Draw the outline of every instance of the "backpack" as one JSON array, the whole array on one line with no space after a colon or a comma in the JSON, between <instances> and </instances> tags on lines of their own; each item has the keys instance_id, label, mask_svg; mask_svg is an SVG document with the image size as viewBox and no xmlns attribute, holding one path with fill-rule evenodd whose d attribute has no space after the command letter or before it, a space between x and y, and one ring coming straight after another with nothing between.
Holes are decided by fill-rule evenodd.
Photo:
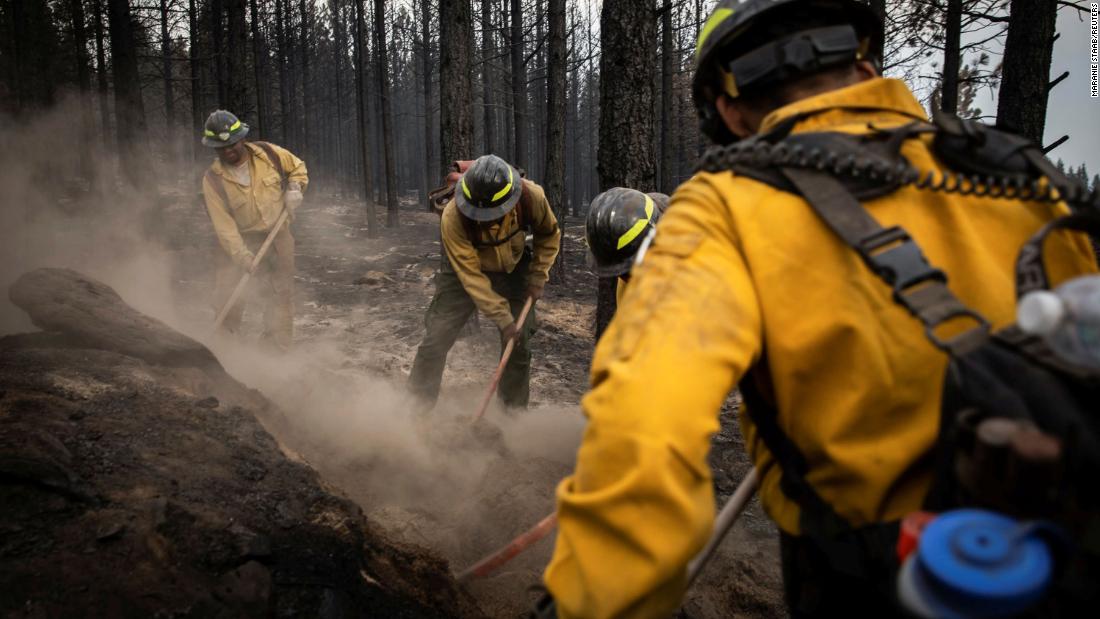
<instances>
[{"instance_id":1,"label":"backpack","mask_svg":"<svg viewBox=\"0 0 1100 619\"><path fill-rule=\"evenodd\" d=\"M270 143L260 141L250 142L261 148L267 156L270 163L275 167L280 179L280 185L281 191L285 192L288 182L288 178L286 174L281 160ZM218 175L208 168L204 175L228 210L229 206L229 199L224 184L224 180Z\"/></svg>"},{"instance_id":2,"label":"backpack","mask_svg":"<svg viewBox=\"0 0 1100 619\"><path fill-rule=\"evenodd\" d=\"M788 120L767 134L706 151L697 171L732 171L802 197L826 226L863 259L864 264L893 291L893 299L923 324L929 342L950 356L942 394L939 434L932 454L933 482L924 507L935 512L961 507L985 507L1014 517L1050 521L1077 543L1062 556L1063 571L1048 599L1068 617L1096 602L1095 582L1100 575L1100 494L1095 491L1100 469L1100 376L1062 362L1042 341L1012 326L993 332L985 318L962 303L947 286L948 275L929 263L917 244L901 226L882 227L860 204L908 185L931 191L1070 204L1074 212L1044 226L1021 249L1017 263L1017 294L1050 287L1042 261L1042 242L1054 231L1066 228L1100 234L1100 195L1070 181L1047 160L1038 146L1016 135L953 116L936 115L931 123L916 122L859 136L832 132L789 134L802 115ZM781 490L800 507L801 530L827 554L835 570L861 579L897 569L897 522L854 528L806 482L807 461L780 427L763 358L739 384L749 415L765 445L781 468ZM951 171L920 173L899 152L905 140L932 133L932 152ZM1013 439L990 445L987 422L1028 432L1019 448ZM953 320L969 321L970 328L946 340L935 329Z\"/></svg>"}]
</instances>

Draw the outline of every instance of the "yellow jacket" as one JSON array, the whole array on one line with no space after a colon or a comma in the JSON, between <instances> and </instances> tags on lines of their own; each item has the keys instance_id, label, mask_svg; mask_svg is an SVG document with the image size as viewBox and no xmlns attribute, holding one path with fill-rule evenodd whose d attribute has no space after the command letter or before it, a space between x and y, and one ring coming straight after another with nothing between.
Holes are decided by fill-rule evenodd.
<instances>
[{"instance_id":1,"label":"yellow jacket","mask_svg":"<svg viewBox=\"0 0 1100 619\"><path fill-rule=\"evenodd\" d=\"M495 246L474 247L467 235L462 216L453 199L445 207L441 217L441 234L443 248L463 286L474 301L479 310L502 329L514 322L507 300L492 290L491 283L485 272L511 273L522 258L525 245L525 232L521 231L513 236L508 242ZM524 217L529 217L534 239L534 252L530 263L528 286L543 288L560 247L560 238L556 218L547 201L543 189L532 181L524 180L525 201L529 210ZM522 204L518 205L499 222L479 228L481 242L489 242L507 237L518 228L518 212Z\"/></svg>"},{"instance_id":2,"label":"yellow jacket","mask_svg":"<svg viewBox=\"0 0 1100 619\"><path fill-rule=\"evenodd\" d=\"M682 599L686 563L701 549L711 532L715 510L707 454L723 400L766 349L782 429L797 444L812 468L807 478L819 494L853 524L892 520L920 507L931 478L924 456L935 441L946 356L926 341L921 323L892 301L889 288L862 263L858 255L830 232L802 199L727 172L696 175L677 190L643 263L635 268L619 309L596 350L591 376L592 388L582 402L588 421L574 473L557 488L559 531L555 552L544 577L563 617L668 617ZM910 187L866 204L883 226L901 225L915 238L932 264L946 272L954 294L999 327L1014 320L1014 260L1024 240L1064 207L917 191ZM762 131L801 111L828 110L799 122L794 132L829 130L863 133L869 122L884 128L924 118L924 111L902 82L879 78L788 105L765 118ZM763 474L760 495L766 510L782 530L798 535L798 509L778 488L779 470L743 413L742 427L754 463ZM1096 269L1090 249L1078 234L1048 241L1047 265L1056 279ZM909 140L902 153L921 170L937 167L925 143Z\"/></svg>"},{"instance_id":3,"label":"yellow jacket","mask_svg":"<svg viewBox=\"0 0 1100 619\"><path fill-rule=\"evenodd\" d=\"M228 205L224 204L217 190L211 186L209 179L204 175L203 192L206 206L220 244L229 256L235 259L249 252L242 238L242 234L268 232L276 221L283 207L283 195L277 170L261 147L248 142L247 147L251 155L248 162L251 179L250 186L242 186L224 169L220 160L216 158L209 170L219 176L229 201ZM308 176L305 163L286 149L272 144L272 148L281 160L288 182L298 182L304 191L308 183Z\"/></svg>"}]
</instances>

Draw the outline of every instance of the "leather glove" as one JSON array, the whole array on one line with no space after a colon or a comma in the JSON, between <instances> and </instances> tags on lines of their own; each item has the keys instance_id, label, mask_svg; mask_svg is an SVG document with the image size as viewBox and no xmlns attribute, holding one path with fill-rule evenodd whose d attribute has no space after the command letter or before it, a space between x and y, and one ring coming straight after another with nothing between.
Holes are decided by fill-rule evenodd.
<instances>
[{"instance_id":1,"label":"leather glove","mask_svg":"<svg viewBox=\"0 0 1100 619\"><path fill-rule=\"evenodd\" d=\"M542 297L544 289L542 286L529 286L526 293L528 297L529 297L536 301L540 300Z\"/></svg>"},{"instance_id":2,"label":"leather glove","mask_svg":"<svg viewBox=\"0 0 1100 619\"><path fill-rule=\"evenodd\" d=\"M253 253L249 251L247 251L237 254L234 260L238 267L247 272L251 272L253 262L255 257Z\"/></svg>"},{"instance_id":3,"label":"leather glove","mask_svg":"<svg viewBox=\"0 0 1100 619\"><path fill-rule=\"evenodd\" d=\"M292 212L294 211L300 206L304 199L301 189L300 184L294 182L290 183L284 195L284 199L287 209Z\"/></svg>"},{"instance_id":4,"label":"leather glove","mask_svg":"<svg viewBox=\"0 0 1100 619\"><path fill-rule=\"evenodd\" d=\"M502 341L506 342L516 337L518 332L515 322L512 322L506 327L501 330Z\"/></svg>"}]
</instances>

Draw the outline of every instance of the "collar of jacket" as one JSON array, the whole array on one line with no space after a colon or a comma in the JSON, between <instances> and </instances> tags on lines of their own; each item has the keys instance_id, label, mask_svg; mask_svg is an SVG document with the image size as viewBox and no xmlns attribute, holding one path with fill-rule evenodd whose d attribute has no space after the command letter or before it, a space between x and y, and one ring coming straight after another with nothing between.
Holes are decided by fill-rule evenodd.
<instances>
[{"instance_id":1,"label":"collar of jacket","mask_svg":"<svg viewBox=\"0 0 1100 619\"><path fill-rule=\"evenodd\" d=\"M234 177L227 173L219 157L216 154L214 161L210 169L216 174L231 182L235 182ZM250 162L260 159L267 163L266 159L263 159L263 155L259 155L261 148L250 143L246 143L245 145L250 157Z\"/></svg>"},{"instance_id":2,"label":"collar of jacket","mask_svg":"<svg viewBox=\"0 0 1100 619\"><path fill-rule=\"evenodd\" d=\"M868 120L867 115L881 117L883 121L893 124L908 122L912 120L927 121L927 114L907 86L900 80L880 77L797 101L775 110L765 117L758 132L764 134L783 121L797 115L810 115L795 125L795 131L800 132L825 130L844 124L849 124L858 119L865 126Z\"/></svg>"}]
</instances>

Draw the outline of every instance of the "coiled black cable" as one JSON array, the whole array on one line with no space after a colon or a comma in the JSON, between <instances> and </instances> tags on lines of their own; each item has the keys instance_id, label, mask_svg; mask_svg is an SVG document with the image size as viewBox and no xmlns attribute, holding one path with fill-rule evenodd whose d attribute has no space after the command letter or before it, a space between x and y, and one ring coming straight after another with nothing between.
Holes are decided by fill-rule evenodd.
<instances>
[{"instance_id":1,"label":"coiled black cable","mask_svg":"<svg viewBox=\"0 0 1100 619\"><path fill-rule=\"evenodd\" d=\"M722 147L712 147L704 152L695 172L721 172L744 166L755 168L793 167L827 172L836 176L863 178L940 193L1046 203L1064 202L1075 208L1100 208L1100 185L1091 191L1083 184L1071 179L1069 183L1057 183L1045 177L1032 178L1022 175L985 176L949 171L930 170L920 171L903 159L892 161L887 159L839 153L816 146L807 148L800 144L757 142L737 143Z\"/></svg>"}]
</instances>

